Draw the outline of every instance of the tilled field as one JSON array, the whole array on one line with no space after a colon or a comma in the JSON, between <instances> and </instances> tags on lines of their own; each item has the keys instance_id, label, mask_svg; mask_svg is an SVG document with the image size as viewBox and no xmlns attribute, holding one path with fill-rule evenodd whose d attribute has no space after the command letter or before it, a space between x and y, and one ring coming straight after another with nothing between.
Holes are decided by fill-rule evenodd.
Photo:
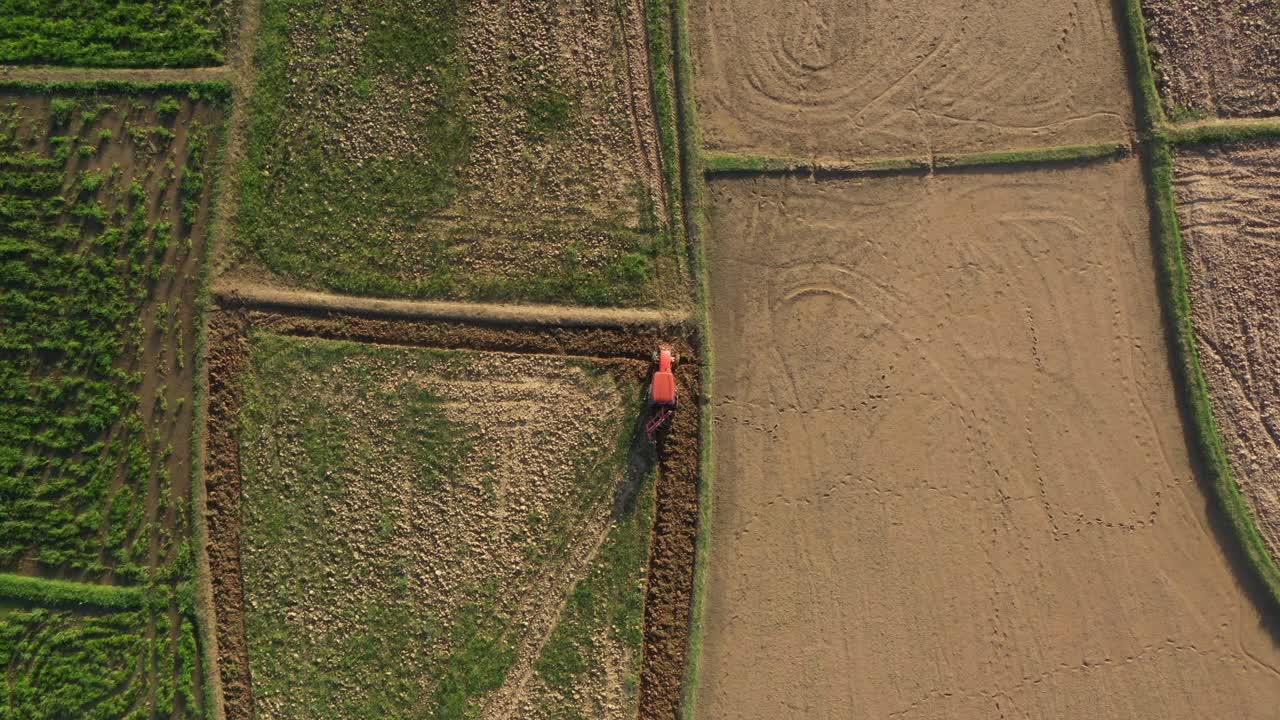
<instances>
[{"instance_id":1,"label":"tilled field","mask_svg":"<svg viewBox=\"0 0 1280 720\"><path fill-rule=\"evenodd\" d=\"M1166 353L1139 162L1130 160L1073 168L819 182L775 178L714 183L709 196L716 209L708 236L712 322L717 344L714 426L717 478L699 714L706 718L849 717L1255 717L1280 703L1280 650L1222 553L1186 451Z\"/></svg>"},{"instance_id":2,"label":"tilled field","mask_svg":"<svg viewBox=\"0 0 1280 720\"><path fill-rule=\"evenodd\" d=\"M789 3L750 0L700 1L691 7L692 47L703 136L708 149L782 156L858 159L1010 147L1122 141L1128 136L1130 108L1115 16L1106 3L1043 3L1026 0L994 6L965 3L958 0Z\"/></svg>"},{"instance_id":3,"label":"tilled field","mask_svg":"<svg viewBox=\"0 0 1280 720\"><path fill-rule=\"evenodd\" d=\"M1280 116L1280 40L1276 34L1280 23L1280 6L1269 0L1143 0L1151 49L1166 109L1176 119L1208 114L1224 117Z\"/></svg>"},{"instance_id":4,"label":"tilled field","mask_svg":"<svg viewBox=\"0 0 1280 720\"><path fill-rule=\"evenodd\" d=\"M228 713L237 717L365 717L407 706L493 717L667 717L679 698L692 556L696 455L696 413L684 412L658 457L661 470L652 482L653 457L634 427L647 361L577 357L600 346L590 332L537 334L422 323L224 313L216 320L210 480L211 546ZM614 334L610 355L639 349L646 338ZM392 346L337 341L344 335L396 343ZM454 347L487 346L487 350L432 349L440 342ZM220 421L238 418L239 437Z\"/></svg>"},{"instance_id":5,"label":"tilled field","mask_svg":"<svg viewBox=\"0 0 1280 720\"><path fill-rule=\"evenodd\" d=\"M1176 158L1177 197L1189 274L1193 317L1200 359L1209 384L1215 418L1225 439L1236 481L1249 499L1257 521L1273 557L1280 557L1280 361L1275 352L1280 346L1280 169L1280 147L1272 143L1181 149Z\"/></svg>"}]
</instances>

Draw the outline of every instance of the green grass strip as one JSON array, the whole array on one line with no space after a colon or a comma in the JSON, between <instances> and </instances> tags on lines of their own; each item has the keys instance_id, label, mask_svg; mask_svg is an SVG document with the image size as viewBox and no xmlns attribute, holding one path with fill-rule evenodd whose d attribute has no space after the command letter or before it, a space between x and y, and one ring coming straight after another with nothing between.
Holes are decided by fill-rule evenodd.
<instances>
[{"instance_id":1,"label":"green grass strip","mask_svg":"<svg viewBox=\"0 0 1280 720\"><path fill-rule=\"evenodd\" d=\"M1212 143L1226 143L1265 139L1280 139L1280 119L1264 119L1252 121L1214 121L1165 126L1161 132L1162 138L1175 145L1188 145Z\"/></svg>"},{"instance_id":2,"label":"green grass strip","mask_svg":"<svg viewBox=\"0 0 1280 720\"><path fill-rule=\"evenodd\" d=\"M1238 486L1224 444L1213 415L1208 386L1199 360L1191 314L1191 302L1173 186L1173 158L1170 145L1157 137L1151 144L1151 176L1156 229L1160 241L1164 299L1171 315L1182 383L1189 408L1196 448L1219 505L1226 516L1250 566L1266 588L1274 605L1280 609L1280 570L1268 551L1248 503Z\"/></svg>"},{"instance_id":3,"label":"green grass strip","mask_svg":"<svg viewBox=\"0 0 1280 720\"><path fill-rule=\"evenodd\" d=\"M1128 28L1128 46L1130 62L1138 88L1140 104L1138 111L1140 125L1149 131L1163 124L1166 120L1156 81L1155 74L1149 51L1141 0L1125 0L1125 11Z\"/></svg>"},{"instance_id":4,"label":"green grass strip","mask_svg":"<svg viewBox=\"0 0 1280 720\"><path fill-rule=\"evenodd\" d=\"M10 79L0 79L0 92L40 95L82 95L115 94L131 95L182 94L194 101L207 101L225 103L231 99L233 92L232 84L225 81L208 81L190 82L186 81L146 82L121 80L65 81L50 81L46 82Z\"/></svg>"},{"instance_id":5,"label":"green grass strip","mask_svg":"<svg viewBox=\"0 0 1280 720\"><path fill-rule=\"evenodd\" d=\"M1058 146L1005 151L972 153L966 154L942 154L935 157L934 164L937 169L953 169L1005 165L1083 162L1123 157L1128 151L1127 145L1113 143L1087 145Z\"/></svg>"},{"instance_id":6,"label":"green grass strip","mask_svg":"<svg viewBox=\"0 0 1280 720\"><path fill-rule=\"evenodd\" d=\"M923 170L928 168L928 161L922 158L899 157L862 161L846 161L758 155L715 151L703 151L700 156L704 173L711 176L723 174L754 173L802 173L806 174L821 173L847 174L851 175L873 173Z\"/></svg>"},{"instance_id":7,"label":"green grass strip","mask_svg":"<svg viewBox=\"0 0 1280 720\"><path fill-rule=\"evenodd\" d=\"M18 575L0 572L0 599L23 602L41 606L74 609L89 607L116 610L132 610L142 608L146 601L146 592L143 588L100 585Z\"/></svg>"},{"instance_id":8,"label":"green grass strip","mask_svg":"<svg viewBox=\"0 0 1280 720\"><path fill-rule=\"evenodd\" d=\"M710 332L708 270L704 239L706 235L704 156L698 122L687 14L687 0L648 0L670 14L667 26L672 38L676 88L684 214L697 302L696 315L700 355L700 374L701 392L704 399L712 398L714 351ZM680 711L683 720L694 720L700 679L700 667L705 621L706 591L714 501L714 466L711 403L704 403L700 417L698 516L684 685Z\"/></svg>"}]
</instances>

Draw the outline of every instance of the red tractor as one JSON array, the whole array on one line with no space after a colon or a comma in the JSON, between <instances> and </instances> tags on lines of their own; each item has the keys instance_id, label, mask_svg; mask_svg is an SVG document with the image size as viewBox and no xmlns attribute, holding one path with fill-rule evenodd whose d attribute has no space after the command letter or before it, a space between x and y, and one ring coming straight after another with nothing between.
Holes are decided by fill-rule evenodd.
<instances>
[{"instance_id":1,"label":"red tractor","mask_svg":"<svg viewBox=\"0 0 1280 720\"><path fill-rule=\"evenodd\" d=\"M676 403L676 384L672 369L676 359L674 352L669 346L661 346L655 356L657 368L652 377L648 400L650 415L644 426L648 438L653 441L658 430L671 419L674 414Z\"/></svg>"}]
</instances>

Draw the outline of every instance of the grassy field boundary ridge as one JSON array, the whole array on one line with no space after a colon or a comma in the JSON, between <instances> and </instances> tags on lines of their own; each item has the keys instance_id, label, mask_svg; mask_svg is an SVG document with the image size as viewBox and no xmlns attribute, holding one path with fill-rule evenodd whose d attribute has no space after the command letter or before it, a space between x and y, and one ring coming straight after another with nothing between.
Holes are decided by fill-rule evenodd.
<instances>
[{"instance_id":1,"label":"grassy field boundary ridge","mask_svg":"<svg viewBox=\"0 0 1280 720\"><path fill-rule=\"evenodd\" d=\"M1141 0L1125 0L1125 12L1127 24L1127 45L1133 80L1137 86L1137 104L1139 127L1144 134L1149 134L1167 121L1159 93L1147 40L1146 27Z\"/></svg>"},{"instance_id":2,"label":"grassy field boundary ridge","mask_svg":"<svg viewBox=\"0 0 1280 720\"><path fill-rule=\"evenodd\" d=\"M703 152L701 157L704 174L713 177L719 175L806 175L843 177L967 169L992 166L1060 163L1076 163L1114 159L1126 156L1131 148L1125 143L1113 142L1083 145L1056 146L984 152L938 154L931 157L896 157L862 161L756 155L714 151Z\"/></svg>"},{"instance_id":3,"label":"grassy field boundary ridge","mask_svg":"<svg viewBox=\"0 0 1280 720\"><path fill-rule=\"evenodd\" d=\"M233 96L233 88L230 82L218 80L214 81L193 81L151 82L127 80L66 80L44 81L9 79L0 78L0 91L38 95L97 95L101 94L144 95L183 94L194 102L198 101L213 102L224 108Z\"/></svg>"},{"instance_id":4,"label":"grassy field boundary ridge","mask_svg":"<svg viewBox=\"0 0 1280 720\"><path fill-rule=\"evenodd\" d=\"M136 586L115 586L50 579L6 573L0 573L0 599L25 603L46 607L77 609L87 607L117 610L132 610L142 608L146 603L146 590Z\"/></svg>"},{"instance_id":5,"label":"grassy field boundary ridge","mask_svg":"<svg viewBox=\"0 0 1280 720\"><path fill-rule=\"evenodd\" d=\"M710 332L708 273L704 241L706 228L705 205L706 156L703 152L698 121L688 22L688 0L647 0L652 6L659 6L668 17L665 29L669 32L674 50L670 57L674 70L680 157L680 179L683 202L683 225L687 241L696 302L694 311L697 325L702 401L707 407L712 396L714 347ZM710 536L714 507L714 469L712 413L704 410L701 414L699 432L698 514L684 683L680 706L681 720L695 720L704 627L707 572L710 554Z\"/></svg>"},{"instance_id":6,"label":"grassy field boundary ridge","mask_svg":"<svg viewBox=\"0 0 1280 720\"><path fill-rule=\"evenodd\" d=\"M1241 142L1253 140L1280 139L1280 118L1264 118L1236 121L1212 120L1208 121L1166 125L1161 131L1162 138L1174 145L1188 145Z\"/></svg>"},{"instance_id":7,"label":"grassy field boundary ridge","mask_svg":"<svg viewBox=\"0 0 1280 720\"><path fill-rule=\"evenodd\" d=\"M809 175L816 174L853 175L922 171L927 170L931 164L926 157L905 157L863 161L851 161L759 155L704 150L701 154L701 165L706 176L754 174L796 174Z\"/></svg>"},{"instance_id":8,"label":"grassy field boundary ridge","mask_svg":"<svg viewBox=\"0 0 1280 720\"><path fill-rule=\"evenodd\" d=\"M1194 449L1220 508L1225 515L1248 564L1265 588L1273 608L1280 608L1280 569L1267 549L1252 512L1237 483L1214 417L1206 379L1200 364L1191 312L1191 302L1174 190L1173 138L1164 132L1165 117L1156 85L1148 48L1140 0L1125 0L1129 31L1128 45L1139 96L1141 132L1145 140L1153 230L1157 238L1162 299L1171 328L1176 353L1177 383L1183 392L1195 445ZM1195 142L1225 138L1205 132Z\"/></svg>"},{"instance_id":9,"label":"grassy field boundary ridge","mask_svg":"<svg viewBox=\"0 0 1280 720\"><path fill-rule=\"evenodd\" d=\"M1075 163L1122 158L1129 152L1129 146L1122 143L1100 143L1098 144L1059 146L1001 151L935 155L933 163L935 168L940 170L1009 165Z\"/></svg>"}]
</instances>

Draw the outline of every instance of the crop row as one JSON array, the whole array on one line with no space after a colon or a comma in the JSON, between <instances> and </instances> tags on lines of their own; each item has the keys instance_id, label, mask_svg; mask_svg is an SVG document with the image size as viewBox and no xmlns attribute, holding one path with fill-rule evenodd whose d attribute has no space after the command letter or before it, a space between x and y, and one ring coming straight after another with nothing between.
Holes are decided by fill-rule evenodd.
<instances>
[{"instance_id":1,"label":"crop row","mask_svg":"<svg viewBox=\"0 0 1280 720\"><path fill-rule=\"evenodd\" d=\"M219 0L0 0L0 63L46 63L97 67L214 65L223 62L222 47L226 38L227 10Z\"/></svg>"},{"instance_id":2,"label":"crop row","mask_svg":"<svg viewBox=\"0 0 1280 720\"><path fill-rule=\"evenodd\" d=\"M0 313L7 319L0 327L0 407L5 408L0 425L0 566L12 567L25 561L99 575L111 568L126 579L143 580L153 542L161 542L164 529L144 517L145 498L151 493L162 510L168 501L166 467L173 450L144 421L142 387L144 346L151 334L182 336L177 310L152 300L152 286L171 278L191 250L191 223L200 193L209 129L196 127L180 152L174 149L174 132L162 122L177 114L178 102L170 97L131 104L121 100L54 97L41 112L28 105L11 101L0 116ZM178 182L179 222L161 219L166 187ZM104 167L101 157L123 142L135 162ZM167 403L163 388L153 388L146 402ZM179 368L189 361L179 346L171 361ZM158 115L159 125L139 122ZM165 414L149 407L158 420Z\"/></svg>"}]
</instances>

